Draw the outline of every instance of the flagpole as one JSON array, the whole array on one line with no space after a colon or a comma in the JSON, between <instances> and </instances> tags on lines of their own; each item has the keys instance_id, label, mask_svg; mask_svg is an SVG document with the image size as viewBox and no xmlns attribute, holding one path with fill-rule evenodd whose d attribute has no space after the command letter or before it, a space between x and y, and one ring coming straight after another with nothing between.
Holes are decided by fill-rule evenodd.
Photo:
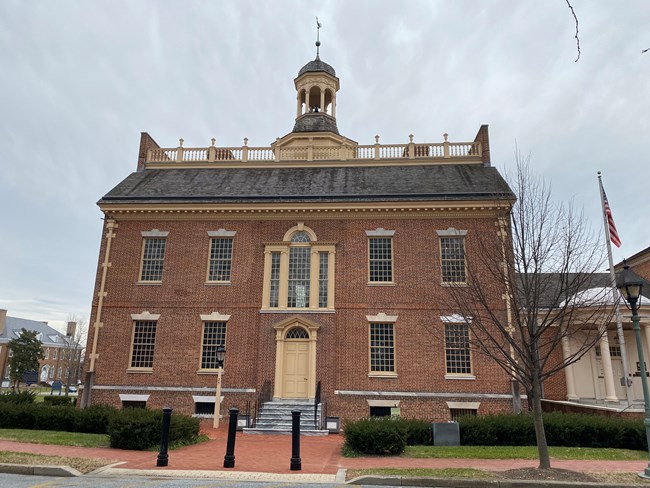
<instances>
[{"instance_id":1,"label":"flagpole","mask_svg":"<svg viewBox=\"0 0 650 488\"><path fill-rule=\"evenodd\" d=\"M613 304L615 302L615 313L617 334L619 341L619 346L621 353L621 359L623 368L624 382L628 406L632 404L634 397L632 389L632 381L630 380L629 373L626 348L619 302L619 293L616 284L616 276L614 268L611 245L611 236L609 227L609 223L605 206L605 195L601 177L601 173L599 170L598 177L602 212L603 216L609 266L610 274L610 284L612 291Z\"/></svg>"}]
</instances>

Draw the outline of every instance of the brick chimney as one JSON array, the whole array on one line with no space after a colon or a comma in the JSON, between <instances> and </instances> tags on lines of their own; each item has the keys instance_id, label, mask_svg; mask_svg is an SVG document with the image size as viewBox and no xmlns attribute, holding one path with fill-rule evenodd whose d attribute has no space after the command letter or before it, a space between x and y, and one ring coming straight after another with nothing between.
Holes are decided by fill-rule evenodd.
<instances>
[{"instance_id":1,"label":"brick chimney","mask_svg":"<svg viewBox=\"0 0 650 488\"><path fill-rule=\"evenodd\" d=\"M6 324L6 320L7 310L5 309L0 309L0 335L4 332Z\"/></svg>"},{"instance_id":2,"label":"brick chimney","mask_svg":"<svg viewBox=\"0 0 650 488\"><path fill-rule=\"evenodd\" d=\"M68 321L67 324L66 336L72 338L73 338L76 332L77 323L73 321Z\"/></svg>"}]
</instances>

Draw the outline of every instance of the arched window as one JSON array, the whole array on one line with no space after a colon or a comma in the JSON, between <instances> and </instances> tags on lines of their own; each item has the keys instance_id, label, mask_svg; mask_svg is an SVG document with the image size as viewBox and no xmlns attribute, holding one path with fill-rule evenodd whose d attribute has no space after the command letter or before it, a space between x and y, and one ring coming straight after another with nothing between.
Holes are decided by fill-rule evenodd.
<instances>
[{"instance_id":1,"label":"arched window","mask_svg":"<svg viewBox=\"0 0 650 488\"><path fill-rule=\"evenodd\" d=\"M288 331L286 335L286 339L307 339L310 337L309 336L306 330L301 327L293 327Z\"/></svg>"},{"instance_id":2,"label":"arched window","mask_svg":"<svg viewBox=\"0 0 650 488\"><path fill-rule=\"evenodd\" d=\"M262 309L333 309L334 305L333 285L335 244L318 242L317 237L313 230L300 223L288 230L280 244L267 244L265 250L265 269L263 299Z\"/></svg>"}]
</instances>

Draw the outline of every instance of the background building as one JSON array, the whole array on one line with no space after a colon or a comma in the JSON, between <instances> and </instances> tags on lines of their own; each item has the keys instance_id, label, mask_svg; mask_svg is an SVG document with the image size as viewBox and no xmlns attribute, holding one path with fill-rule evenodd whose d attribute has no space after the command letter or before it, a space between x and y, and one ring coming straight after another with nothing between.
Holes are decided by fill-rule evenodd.
<instances>
[{"instance_id":1,"label":"background building","mask_svg":"<svg viewBox=\"0 0 650 488\"><path fill-rule=\"evenodd\" d=\"M473 141L425 143L415 142L413 135L401 144L360 144L339 134L336 115L339 80L333 68L317 58L301 68L296 79L296 116L293 130L267 147L223 147L188 147L162 148L146 133L142 133L137 169L98 201L105 218L88 340L83 404L144 405L157 408L167 404L184 413L204 413L214 401L217 373L216 348L223 344L226 349L222 391L225 407L285 401L327 404L327 415L348 418L400 412L403 416L447 420L462 412L486 413L512 409L511 380L493 361L470 350L467 325L454 308L448 287L466 282L465 255L478 251L478 239L510 239L500 231L513 197L508 186L491 163L487 125L481 127ZM492 281L489 288L495 313L505 313L504 284Z\"/></svg>"},{"instance_id":2,"label":"background building","mask_svg":"<svg viewBox=\"0 0 650 488\"><path fill-rule=\"evenodd\" d=\"M42 343L44 358L39 361L39 383L50 383L56 380L60 380L65 384L76 384L81 375L82 350L84 345L75 343L77 323L68 321L67 334L62 334L43 322L7 316L7 310L0 309L0 366L1 378L8 381L9 373L8 364L10 353L8 346L9 341L19 337L23 328L27 330L37 332L37 337Z\"/></svg>"}]
</instances>

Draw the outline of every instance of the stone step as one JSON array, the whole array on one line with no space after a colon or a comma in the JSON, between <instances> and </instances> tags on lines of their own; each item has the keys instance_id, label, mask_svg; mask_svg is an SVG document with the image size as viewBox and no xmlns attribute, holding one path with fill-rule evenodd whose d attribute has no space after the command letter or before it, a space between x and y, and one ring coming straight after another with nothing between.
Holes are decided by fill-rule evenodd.
<instances>
[{"instance_id":1,"label":"stone step","mask_svg":"<svg viewBox=\"0 0 650 488\"><path fill-rule=\"evenodd\" d=\"M287 430L283 430L270 428L244 428L243 431L244 434L256 434L287 435L291 435L291 429ZM329 434L328 430L313 430L301 429L301 436L324 436Z\"/></svg>"}]
</instances>

